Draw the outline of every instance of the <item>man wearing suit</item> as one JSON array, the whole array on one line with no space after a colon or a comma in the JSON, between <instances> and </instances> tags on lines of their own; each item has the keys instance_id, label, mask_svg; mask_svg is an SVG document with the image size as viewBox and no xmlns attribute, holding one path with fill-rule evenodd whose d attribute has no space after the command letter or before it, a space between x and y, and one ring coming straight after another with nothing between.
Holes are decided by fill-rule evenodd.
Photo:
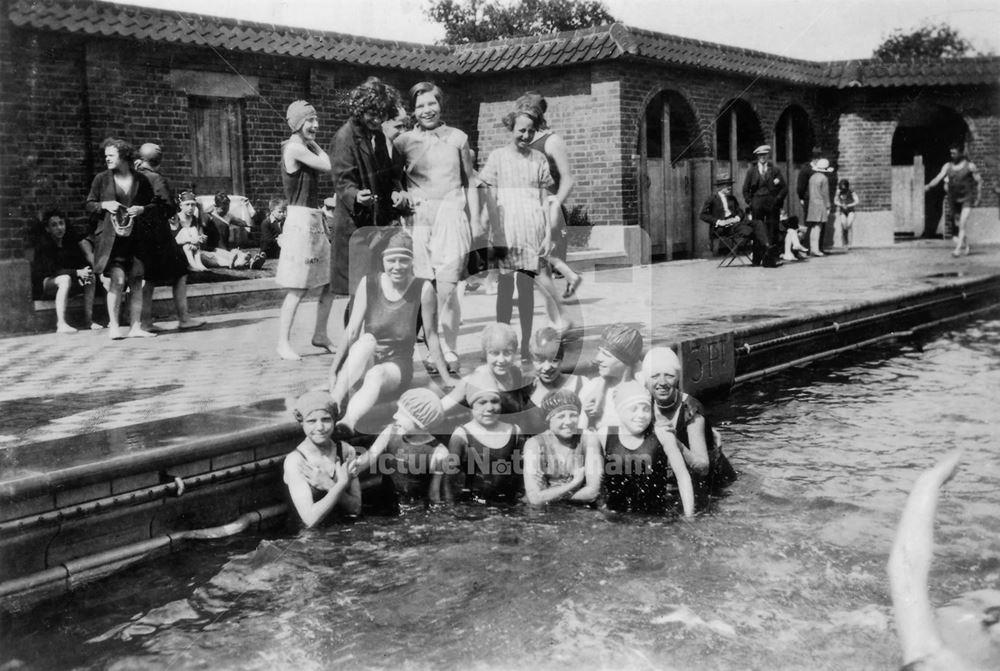
<instances>
[{"instance_id":1,"label":"man wearing suit","mask_svg":"<svg viewBox=\"0 0 1000 671\"><path fill-rule=\"evenodd\" d=\"M757 161L749 167L744 182L742 195L753 219L763 221L766 227L769 246L779 239L779 220L781 208L787 194L787 183L780 171L768 160L771 150L770 145L760 145L754 151Z\"/></svg>"},{"instance_id":2,"label":"man wearing suit","mask_svg":"<svg viewBox=\"0 0 1000 671\"><path fill-rule=\"evenodd\" d=\"M726 235L734 234L741 238L751 238L753 242L752 262L754 266L776 267L781 265L781 261L772 254L768 254L769 240L764 222L756 219L747 219L734 194L732 187L733 181L729 173L724 172L719 174L716 180L717 192L705 201L700 216L701 220L709 224L719 233Z\"/></svg>"}]
</instances>

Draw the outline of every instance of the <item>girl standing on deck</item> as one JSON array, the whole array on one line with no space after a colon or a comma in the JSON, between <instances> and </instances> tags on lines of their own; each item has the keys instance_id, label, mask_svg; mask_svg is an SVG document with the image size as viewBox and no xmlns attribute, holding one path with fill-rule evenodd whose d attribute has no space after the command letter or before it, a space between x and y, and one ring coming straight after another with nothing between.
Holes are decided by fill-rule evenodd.
<instances>
[{"instance_id":1,"label":"girl standing on deck","mask_svg":"<svg viewBox=\"0 0 1000 671\"><path fill-rule=\"evenodd\" d=\"M459 374L459 360L455 351L461 315L457 285L464 277L473 234L479 232L479 200L476 187L472 189L474 168L472 153L465 133L444 123L442 119L443 93L439 87L429 82L421 82L411 88L410 96L417 127L399 135L392 145L404 156L407 197L413 207L414 269L416 276L434 282L438 297L439 328L444 356L449 372Z\"/></svg>"},{"instance_id":2,"label":"girl standing on deck","mask_svg":"<svg viewBox=\"0 0 1000 671\"><path fill-rule=\"evenodd\" d=\"M835 220L833 245L836 249L842 246L849 251L851 244L853 224L855 219L855 210L860 201L855 192L851 189L849 181L845 179L841 179L838 184L838 190L835 199L835 204L837 211Z\"/></svg>"},{"instance_id":3,"label":"girl standing on deck","mask_svg":"<svg viewBox=\"0 0 1000 671\"><path fill-rule=\"evenodd\" d=\"M550 214L545 211L553 181L546 156L530 147L540 118L537 108L520 108L506 115L502 122L511 134L511 143L491 152L480 177L488 185L497 204L506 254L499 261L500 274L497 291L496 310L497 322L510 323L513 309L513 295L516 282L523 360L529 358L528 343L531 335L534 306L534 281L540 270L540 264L551 248ZM564 324L553 324L558 329Z\"/></svg>"},{"instance_id":4,"label":"girl standing on deck","mask_svg":"<svg viewBox=\"0 0 1000 671\"><path fill-rule=\"evenodd\" d=\"M300 302L310 288L321 287L312 345L329 350L332 344L327 333L327 324L333 299L330 284L330 243L326 225L319 207L319 175L331 171L330 157L317 145L316 136L319 126L317 113L314 107L306 101L296 100L289 105L286 117L293 134L282 145L281 175L288 206L280 244L282 249L275 278L277 285L288 289L281 308L277 352L283 360L301 360L290 344L291 328Z\"/></svg>"}]
</instances>

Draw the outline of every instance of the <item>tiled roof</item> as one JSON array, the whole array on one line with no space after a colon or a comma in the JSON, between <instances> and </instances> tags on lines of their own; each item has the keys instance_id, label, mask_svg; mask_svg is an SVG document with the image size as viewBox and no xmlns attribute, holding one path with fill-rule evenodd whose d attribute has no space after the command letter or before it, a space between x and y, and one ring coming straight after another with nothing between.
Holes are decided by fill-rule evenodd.
<instances>
[{"instance_id":1,"label":"tiled roof","mask_svg":"<svg viewBox=\"0 0 1000 671\"><path fill-rule=\"evenodd\" d=\"M808 61L628 27L618 23L562 33L448 47L385 40L177 12L113 4L94 0L14 0L10 5L9 16L15 25L49 30L197 45L228 50L446 74L476 74L621 59L632 59L710 69L740 75L779 80L808 85L844 88L855 86L875 87L988 84L1000 84L1000 57L990 57L887 64L872 60L825 62Z\"/></svg>"},{"instance_id":2,"label":"tiled roof","mask_svg":"<svg viewBox=\"0 0 1000 671\"><path fill-rule=\"evenodd\" d=\"M1000 57L987 56L982 57L955 59L939 59L908 62L888 63L872 60L834 62L826 64L828 85L840 88L858 87L884 87L994 84L1000 83Z\"/></svg>"},{"instance_id":3,"label":"tiled roof","mask_svg":"<svg viewBox=\"0 0 1000 671\"><path fill-rule=\"evenodd\" d=\"M454 72L452 50L447 47L373 39L343 34L280 26L187 13L85 0L17 0L10 5L10 19L15 25L60 31L192 45L254 53L408 69L429 72Z\"/></svg>"}]
</instances>

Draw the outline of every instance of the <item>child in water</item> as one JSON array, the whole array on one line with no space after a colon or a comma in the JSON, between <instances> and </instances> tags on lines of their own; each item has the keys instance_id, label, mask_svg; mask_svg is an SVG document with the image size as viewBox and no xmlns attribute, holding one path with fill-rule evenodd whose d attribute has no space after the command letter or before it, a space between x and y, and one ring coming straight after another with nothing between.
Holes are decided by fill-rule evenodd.
<instances>
[{"instance_id":1,"label":"child in water","mask_svg":"<svg viewBox=\"0 0 1000 671\"><path fill-rule=\"evenodd\" d=\"M328 394L318 391L311 391L302 395L294 404L293 414L300 423L306 437L284 460L284 481L287 485L293 506L306 527L311 528L323 521L333 510L338 508L348 515L358 515L361 509L361 491L357 476L354 448L348 444L333 440L334 416L332 404Z\"/></svg>"},{"instance_id":2,"label":"child in water","mask_svg":"<svg viewBox=\"0 0 1000 671\"><path fill-rule=\"evenodd\" d=\"M486 325L482 331L481 338L485 363L479 366L468 376L462 379L442 401L445 413L460 404L468 404L470 386L476 387L480 382L498 390L501 400L501 412L506 420L521 426L523 419L523 413L531 411L531 383L525 380L520 370L514 363L518 356L518 333L508 324L496 322Z\"/></svg>"},{"instance_id":3,"label":"child in water","mask_svg":"<svg viewBox=\"0 0 1000 671\"><path fill-rule=\"evenodd\" d=\"M467 403L471 409L471 420L454 430L449 445L453 463L462 466L456 476L445 479L445 498L450 502L465 485L475 499L487 502L499 500L513 501L520 491L520 479L515 474L519 467L523 437L518 425L500 420L502 405L501 394L492 378L482 374L476 374L467 386Z\"/></svg>"},{"instance_id":4,"label":"child in water","mask_svg":"<svg viewBox=\"0 0 1000 671\"><path fill-rule=\"evenodd\" d=\"M604 427L599 430L599 438L604 449L606 502L609 509L625 512L661 513L668 510L671 497L668 491L668 481L676 480L685 517L693 514L694 500L692 483L683 458L671 433L664 433L665 439L662 444L651 429L653 416L651 395L643 385L634 380L619 385L615 396L616 410L619 421L618 426Z\"/></svg>"},{"instance_id":5,"label":"child in water","mask_svg":"<svg viewBox=\"0 0 1000 671\"><path fill-rule=\"evenodd\" d=\"M444 414L439 398L430 389L409 389L400 396L393 420L377 437L370 450L359 459L359 470L364 471L376 465L382 470L387 470L399 498L403 501L411 501L426 498L432 503L440 503L442 496L444 469L449 457L448 449L428 430L442 419ZM383 452L389 457L385 460L381 459Z\"/></svg>"},{"instance_id":6,"label":"child in water","mask_svg":"<svg viewBox=\"0 0 1000 671\"><path fill-rule=\"evenodd\" d=\"M599 443L591 432L580 429L581 402L577 395L567 389L549 393L543 401L541 408L548 423L548 430L526 441L523 454L524 466L523 476L526 499L532 506L556 501L589 504L599 496L603 466Z\"/></svg>"}]
</instances>

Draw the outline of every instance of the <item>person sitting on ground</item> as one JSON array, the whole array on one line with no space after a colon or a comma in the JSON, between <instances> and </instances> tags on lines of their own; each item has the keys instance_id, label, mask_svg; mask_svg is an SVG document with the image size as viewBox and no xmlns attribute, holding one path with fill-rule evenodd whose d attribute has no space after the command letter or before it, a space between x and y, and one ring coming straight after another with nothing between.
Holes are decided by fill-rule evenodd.
<instances>
[{"instance_id":1,"label":"person sitting on ground","mask_svg":"<svg viewBox=\"0 0 1000 671\"><path fill-rule=\"evenodd\" d=\"M752 265L757 266L773 267L781 263L772 258L767 228L764 222L746 217L733 192L733 180L729 173L721 172L716 179L717 192L705 201L699 218L713 227L717 235L733 236L740 241L747 239L752 240Z\"/></svg>"},{"instance_id":2,"label":"person sitting on ground","mask_svg":"<svg viewBox=\"0 0 1000 671\"><path fill-rule=\"evenodd\" d=\"M287 210L288 202L283 197L270 198L268 205L268 213L261 223L261 252L267 258L278 258L280 254L279 238L282 232Z\"/></svg>"},{"instance_id":3,"label":"person sitting on ground","mask_svg":"<svg viewBox=\"0 0 1000 671\"><path fill-rule=\"evenodd\" d=\"M527 440L524 446L523 461L523 476L526 501L533 506L556 501L587 504L593 503L600 494L603 469L603 461L599 444L595 435L589 431L581 428L581 401L577 395L567 390L558 390L547 395L541 405L549 426L544 432Z\"/></svg>"},{"instance_id":4,"label":"person sitting on ground","mask_svg":"<svg viewBox=\"0 0 1000 671\"><path fill-rule=\"evenodd\" d=\"M210 268L257 269L263 265L263 258L259 256L252 258L245 252L238 250L230 251L215 245L211 224L206 225L200 212L200 208L196 198L192 192L186 191L179 194L180 207L171 226L176 229L175 240L182 247L190 269L194 271L206 271Z\"/></svg>"},{"instance_id":5,"label":"person sitting on ground","mask_svg":"<svg viewBox=\"0 0 1000 671\"><path fill-rule=\"evenodd\" d=\"M359 473L377 471L389 476L399 499L405 502L425 499L432 503L441 503L445 485L445 470L449 463L449 449L428 431L442 420L444 415L440 400L430 389L416 388L405 391L400 397L391 424L384 428L368 451L358 459Z\"/></svg>"},{"instance_id":6,"label":"person sitting on ground","mask_svg":"<svg viewBox=\"0 0 1000 671\"><path fill-rule=\"evenodd\" d=\"M1000 590L984 589L963 595L934 612L928 590L928 579L933 552L933 525L940 487L951 478L961 457L961 450L956 450L919 476L907 500L898 528L887 567L897 631L903 652L903 671L974 671L1000 668Z\"/></svg>"},{"instance_id":7,"label":"person sitting on ground","mask_svg":"<svg viewBox=\"0 0 1000 671\"><path fill-rule=\"evenodd\" d=\"M533 406L530 399L532 385L530 380L526 380L518 367L514 363L518 355L518 333L511 325L498 322L486 324L481 334L481 340L485 363L480 365L470 374L462 378L455 387L443 400L443 405L446 412L460 404L468 404L468 400L473 395L469 388L497 388L501 396L501 411L505 421L520 425L525 423L525 414L530 415Z\"/></svg>"},{"instance_id":8,"label":"person sitting on ground","mask_svg":"<svg viewBox=\"0 0 1000 671\"><path fill-rule=\"evenodd\" d=\"M643 342L641 334L635 328L622 324L612 324L605 329L599 342L595 361L599 375L585 383L580 393L588 427L596 430L608 426L617 426L618 418L615 409L614 394L618 386L635 378L636 368L642 357Z\"/></svg>"},{"instance_id":9,"label":"person sitting on ground","mask_svg":"<svg viewBox=\"0 0 1000 671\"><path fill-rule=\"evenodd\" d=\"M335 419L332 404L327 393L310 390L294 402L293 414L301 426L306 437L284 460L283 475L293 506L306 527L311 528L322 522L337 507L348 515L359 515L361 508L361 490L357 475L358 471L353 446L332 439Z\"/></svg>"},{"instance_id":10,"label":"person sitting on ground","mask_svg":"<svg viewBox=\"0 0 1000 671\"><path fill-rule=\"evenodd\" d=\"M698 400L680 391L681 363L676 354L668 347L654 347L648 352L642 362L641 377L653 399L654 431L662 444L675 440L692 477L696 493L700 496L709 494L727 486L736 480L737 474L722 450L721 437L708 420L705 408Z\"/></svg>"},{"instance_id":11,"label":"person sitting on ground","mask_svg":"<svg viewBox=\"0 0 1000 671\"><path fill-rule=\"evenodd\" d=\"M780 226L784 231L784 252L781 258L785 261L799 261L808 259L808 249L802 245L801 239L801 235L805 235L804 229L800 231L798 216L789 216L785 210L782 210L780 217Z\"/></svg>"},{"instance_id":12,"label":"person sitting on ground","mask_svg":"<svg viewBox=\"0 0 1000 671\"><path fill-rule=\"evenodd\" d=\"M208 208L206 213L218 229L220 234L220 241L219 246L225 249L234 250L248 246L250 226L249 221L236 216L232 209L231 197L226 191L219 191L214 196L214 206Z\"/></svg>"},{"instance_id":13,"label":"person sitting on ground","mask_svg":"<svg viewBox=\"0 0 1000 671\"><path fill-rule=\"evenodd\" d=\"M827 222L831 209L830 187L827 173L834 172L826 158L819 158L813 166L813 173L809 179L809 192L808 209L806 215L806 224L809 231L809 256L820 257L825 255L821 248L823 227Z\"/></svg>"},{"instance_id":14,"label":"person sitting on ground","mask_svg":"<svg viewBox=\"0 0 1000 671\"><path fill-rule=\"evenodd\" d=\"M475 500L487 502L504 501L512 502L519 497L522 483L519 477L523 436L518 425L501 420L502 403L501 394L493 379L479 374L477 384L467 386L467 403L471 410L471 420L456 428L451 435L449 446L454 475L445 479L445 499L451 501L464 489L468 489Z\"/></svg>"},{"instance_id":15,"label":"person sitting on ground","mask_svg":"<svg viewBox=\"0 0 1000 671\"><path fill-rule=\"evenodd\" d=\"M96 284L92 267L93 251L89 242L67 229L65 217L60 210L50 209L42 214L44 229L35 253L32 269L33 290L38 298L54 298L57 322L56 333L74 333L78 330L67 322L66 315L69 297L73 292L82 291L84 298L84 320L91 330L101 330L103 326L93 321L93 307Z\"/></svg>"},{"instance_id":16,"label":"person sitting on ground","mask_svg":"<svg viewBox=\"0 0 1000 671\"><path fill-rule=\"evenodd\" d=\"M563 373L562 367L564 356L564 343L559 333L553 327L542 327L533 334L529 347L535 375L533 387L530 398L537 411L540 407L542 401L547 394L560 389L566 389L578 395L587 379L583 375ZM535 413L535 422L524 427L526 432L533 435L544 431L548 426L540 410Z\"/></svg>"},{"instance_id":17,"label":"person sitting on ground","mask_svg":"<svg viewBox=\"0 0 1000 671\"><path fill-rule=\"evenodd\" d=\"M620 420L618 426L599 429L598 436L605 458L604 475L605 501L609 509L621 512L635 512L661 514L674 507L668 484L672 481L676 482L684 516L692 516L694 509L694 495L690 476L672 432L653 433L651 425L653 417L651 397L646 387L636 381L628 381L619 386L615 397L616 411Z\"/></svg>"},{"instance_id":18,"label":"person sitting on ground","mask_svg":"<svg viewBox=\"0 0 1000 671\"><path fill-rule=\"evenodd\" d=\"M849 251L851 245L853 225L855 218L855 210L859 202L859 198L851 188L850 183L847 179L841 179L838 184L838 189L835 201L837 212L835 221L833 247L838 248L842 247Z\"/></svg>"},{"instance_id":19,"label":"person sitting on ground","mask_svg":"<svg viewBox=\"0 0 1000 671\"><path fill-rule=\"evenodd\" d=\"M353 431L359 420L368 413L382 395L406 388L412 379L414 349L418 322L430 326L436 323L437 298L430 282L414 276L412 238L400 228L389 240L382 253L384 273L364 276L355 293L355 303L330 368L329 387L332 401L345 410L340 424ZM447 372L437 331L432 328L426 328L428 349L443 373L443 383L450 387L456 383ZM345 400L359 383L359 387L344 407Z\"/></svg>"}]
</instances>

